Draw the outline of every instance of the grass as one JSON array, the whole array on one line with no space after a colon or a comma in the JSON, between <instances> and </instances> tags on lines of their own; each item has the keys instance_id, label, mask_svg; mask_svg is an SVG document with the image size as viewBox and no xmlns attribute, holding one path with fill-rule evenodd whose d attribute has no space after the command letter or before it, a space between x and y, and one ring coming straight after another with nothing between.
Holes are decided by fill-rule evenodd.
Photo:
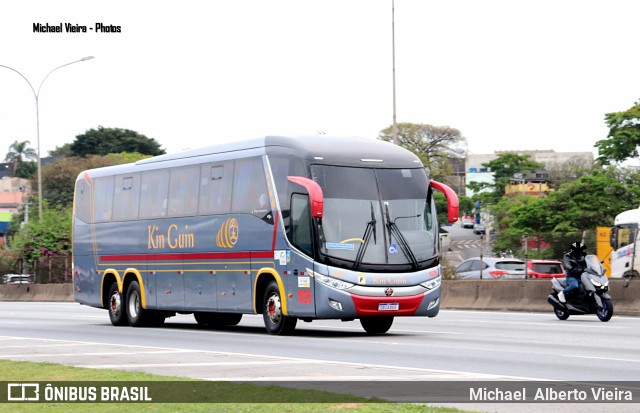
<instances>
[{"instance_id":1,"label":"grass","mask_svg":"<svg viewBox=\"0 0 640 413\"><path fill-rule=\"evenodd\" d=\"M384 403L372 402L366 399L311 390L301 390L272 386L268 387L250 384L242 384L227 382L206 382L178 377L162 376L143 373L113 370L80 368L51 363L42 363L0 360L0 382L107 382L111 381L136 383L147 382L179 382L194 381L194 386L206 383L208 394L213 402L217 394L242 394L243 400L253 400L257 402L239 403L58 403L53 402L31 403L24 402L0 404L0 412L20 413L41 411L66 413L91 411L91 413L124 412L147 412L156 413L197 412L262 413L272 412L285 413L309 413L313 412L334 413L377 413L382 412L419 413L454 413L463 411L453 408L432 407L422 404ZM258 402L265 393L276 391L286 400L305 400L305 403L262 403ZM0 389L0 394L6 394L6 389ZM167 383L167 389L172 389Z\"/></svg>"}]
</instances>

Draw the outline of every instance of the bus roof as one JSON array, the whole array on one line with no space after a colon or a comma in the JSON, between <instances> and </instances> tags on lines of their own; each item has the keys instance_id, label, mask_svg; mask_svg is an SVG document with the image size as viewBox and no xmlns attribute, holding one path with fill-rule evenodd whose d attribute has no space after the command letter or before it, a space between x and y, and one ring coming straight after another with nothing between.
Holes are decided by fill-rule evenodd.
<instances>
[{"instance_id":1,"label":"bus roof","mask_svg":"<svg viewBox=\"0 0 640 413\"><path fill-rule=\"evenodd\" d=\"M385 141L355 137L341 137L322 135L314 136L298 136L294 137L276 136L268 136L255 139L232 142L179 152L140 160L136 164L140 165L215 154L220 154L252 149L265 149L271 147L285 147L298 152L300 157L307 159L323 160L327 163L358 166L368 163L378 164L379 167L421 167L422 163L417 156L405 149Z\"/></svg>"},{"instance_id":2,"label":"bus roof","mask_svg":"<svg viewBox=\"0 0 640 413\"><path fill-rule=\"evenodd\" d=\"M142 159L134 163L117 165L99 168L81 172L78 176L78 180L83 179L88 172L92 177L109 176L132 172L136 169L142 170L162 168L164 161L173 166L187 159L191 159L197 163L197 158L214 155L220 155L220 159L231 159L246 156L255 156L267 153L270 148L276 148L280 147L297 153L300 158L305 159L321 164L361 167L392 168L420 168L424 166L419 158L411 152L401 147L385 141L356 137L339 137L323 135L314 136L269 136L253 139L225 143Z\"/></svg>"}]
</instances>

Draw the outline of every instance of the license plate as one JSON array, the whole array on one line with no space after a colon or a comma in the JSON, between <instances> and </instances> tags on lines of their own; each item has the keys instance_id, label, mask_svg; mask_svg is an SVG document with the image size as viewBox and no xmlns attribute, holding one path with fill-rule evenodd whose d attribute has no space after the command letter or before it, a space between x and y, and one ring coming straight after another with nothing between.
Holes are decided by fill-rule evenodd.
<instances>
[{"instance_id":1,"label":"license plate","mask_svg":"<svg viewBox=\"0 0 640 413\"><path fill-rule=\"evenodd\" d=\"M378 306L378 311L395 311L399 310L399 303L380 303Z\"/></svg>"}]
</instances>

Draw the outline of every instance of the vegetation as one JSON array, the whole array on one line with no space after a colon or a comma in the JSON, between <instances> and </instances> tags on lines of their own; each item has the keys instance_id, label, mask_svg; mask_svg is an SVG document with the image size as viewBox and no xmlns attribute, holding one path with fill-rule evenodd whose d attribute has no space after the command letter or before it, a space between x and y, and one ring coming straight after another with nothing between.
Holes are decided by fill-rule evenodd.
<instances>
[{"instance_id":1,"label":"vegetation","mask_svg":"<svg viewBox=\"0 0 640 413\"><path fill-rule=\"evenodd\" d=\"M609 133L607 138L599 141L594 145L598 148L600 155L598 161L605 165L615 162L621 162L633 158L639 158L638 148L640 145L640 100L629 109L625 111L609 113L605 115L606 124L609 129Z\"/></svg>"},{"instance_id":2,"label":"vegetation","mask_svg":"<svg viewBox=\"0 0 640 413\"><path fill-rule=\"evenodd\" d=\"M6 162L11 163L11 175L14 176L24 178L31 178L37 169L37 162L28 162L29 160L33 161L37 161L37 153L34 149L29 147L30 141L24 141L20 142L16 141L10 145L9 150L4 160Z\"/></svg>"},{"instance_id":3,"label":"vegetation","mask_svg":"<svg viewBox=\"0 0 640 413\"><path fill-rule=\"evenodd\" d=\"M426 124L401 123L397 124L399 145L411 151L419 157L425 166L429 168L431 177L436 180L441 181L448 175L452 175L453 171L450 160L454 158L464 157L466 146L466 142L460 131L457 129L446 126L434 126ZM378 139L390 142L392 141L392 127L390 126L379 133Z\"/></svg>"},{"instance_id":4,"label":"vegetation","mask_svg":"<svg viewBox=\"0 0 640 413\"><path fill-rule=\"evenodd\" d=\"M73 195L76 180L79 174L84 170L127 163L134 162L149 156L138 153L111 153L106 155L91 155L83 158L74 156L65 158L44 167L42 172L43 186L43 197L48 201L51 206L62 207L72 207Z\"/></svg>"},{"instance_id":5,"label":"vegetation","mask_svg":"<svg viewBox=\"0 0 640 413\"><path fill-rule=\"evenodd\" d=\"M83 134L76 136L75 140L70 146L71 156L86 157L90 155L105 155L113 153L132 152L153 156L164 154L165 152L157 141L132 130L119 128L105 128L99 125L98 129L94 129L88 130Z\"/></svg>"},{"instance_id":6,"label":"vegetation","mask_svg":"<svg viewBox=\"0 0 640 413\"><path fill-rule=\"evenodd\" d=\"M479 192L487 188L492 190L492 195L485 195L487 201L494 203L491 201L498 201L504 194L504 188L517 173L532 173L543 168L542 164L532 161L528 155L521 155L510 153L498 154L496 159L482 165L494 173L494 184L482 183L471 183L467 186L475 192Z\"/></svg>"}]
</instances>

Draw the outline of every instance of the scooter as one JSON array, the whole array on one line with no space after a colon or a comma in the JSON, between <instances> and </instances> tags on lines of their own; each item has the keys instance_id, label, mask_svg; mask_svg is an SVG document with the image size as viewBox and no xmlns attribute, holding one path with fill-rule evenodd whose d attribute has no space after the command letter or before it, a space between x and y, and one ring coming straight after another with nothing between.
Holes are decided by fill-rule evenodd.
<instances>
[{"instance_id":1,"label":"scooter","mask_svg":"<svg viewBox=\"0 0 640 413\"><path fill-rule=\"evenodd\" d=\"M605 274L605 270L600 261L596 255L587 255L585 258L586 264L586 268L581 277L581 281L579 289L571 293L566 296L566 303L562 303L558 297L558 293L566 287L566 278L558 279L552 277L552 291L549 295L547 301L553 306L555 314L560 320L564 320L568 319L570 315L596 314L599 319L604 322L609 321L613 315L614 309L611 297L608 293L609 281Z\"/></svg>"}]
</instances>

